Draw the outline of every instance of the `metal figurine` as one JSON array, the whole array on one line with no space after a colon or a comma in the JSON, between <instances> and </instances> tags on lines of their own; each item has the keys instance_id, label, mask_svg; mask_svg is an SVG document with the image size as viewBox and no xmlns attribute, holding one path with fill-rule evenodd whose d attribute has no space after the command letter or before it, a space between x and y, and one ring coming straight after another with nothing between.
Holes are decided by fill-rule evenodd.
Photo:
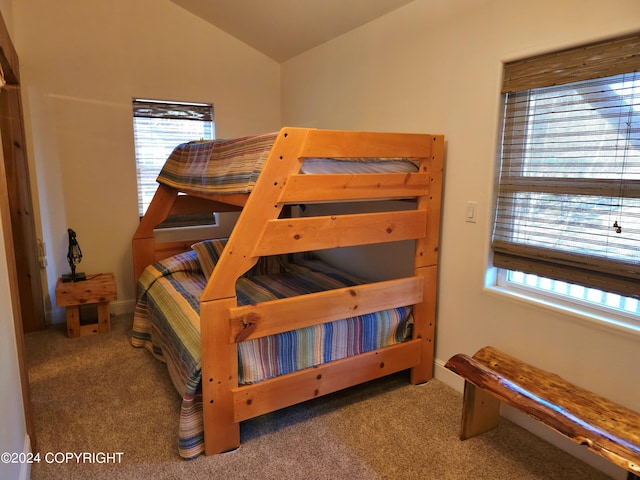
<instances>
[{"instance_id":1,"label":"metal figurine","mask_svg":"<svg viewBox=\"0 0 640 480\"><path fill-rule=\"evenodd\" d=\"M68 246L67 259L72 273L62 275L62 282L75 282L87 279L85 273L76 273L76 264L80 263L82 259L82 253L79 244L77 240L75 231L71 229L68 229Z\"/></svg>"}]
</instances>

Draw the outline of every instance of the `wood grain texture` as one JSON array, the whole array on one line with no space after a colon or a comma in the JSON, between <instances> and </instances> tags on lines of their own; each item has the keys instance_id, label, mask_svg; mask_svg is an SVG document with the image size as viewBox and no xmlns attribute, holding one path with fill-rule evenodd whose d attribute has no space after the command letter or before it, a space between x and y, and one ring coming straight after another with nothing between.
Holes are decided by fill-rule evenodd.
<instances>
[{"instance_id":1,"label":"wood grain texture","mask_svg":"<svg viewBox=\"0 0 640 480\"><path fill-rule=\"evenodd\" d=\"M430 144L429 155L420 161L420 171L429 174L429 187L427 192L417 197L417 210L427 210L427 223L425 231L416 242L415 263L415 268L437 265L439 261L439 251L442 198L444 162L444 135L429 135Z\"/></svg>"},{"instance_id":2,"label":"wood grain texture","mask_svg":"<svg viewBox=\"0 0 640 480\"><path fill-rule=\"evenodd\" d=\"M280 201L292 203L334 201L358 200L388 198L407 198L422 194L429 188L429 176L422 173L390 173L386 174L332 174L312 175L298 174L290 176L288 180Z\"/></svg>"},{"instance_id":3,"label":"wood grain texture","mask_svg":"<svg viewBox=\"0 0 640 480\"><path fill-rule=\"evenodd\" d=\"M240 424L234 420L234 411L232 390L238 387L238 361L237 346L230 341L228 315L229 309L236 304L235 297L202 303L201 308L201 348L203 418L205 437L205 454L210 455L231 450L240 446Z\"/></svg>"},{"instance_id":4,"label":"wood grain texture","mask_svg":"<svg viewBox=\"0 0 640 480\"><path fill-rule=\"evenodd\" d=\"M433 377L434 355L436 316L437 284L438 269L436 265L432 265L427 267L422 267L416 268L416 275L423 278L422 286L423 290L422 301L414 304L413 311L414 322L413 331L413 339L420 340L421 350L421 363L410 370L410 380L412 384L418 384L427 382Z\"/></svg>"},{"instance_id":5,"label":"wood grain texture","mask_svg":"<svg viewBox=\"0 0 640 480\"><path fill-rule=\"evenodd\" d=\"M260 256L297 252L399 241L420 238L425 230L426 222L426 210L409 210L407 211L379 212L370 213L269 220L266 224L263 238L254 246L253 255Z\"/></svg>"},{"instance_id":6,"label":"wood grain texture","mask_svg":"<svg viewBox=\"0 0 640 480\"><path fill-rule=\"evenodd\" d=\"M529 365L492 347L484 347L472 357L462 354L455 355L444 365L469 382L494 396L501 401L525 413L579 444L585 445L592 451L634 474L640 474L640 414L565 380L556 374ZM473 415L474 404L465 403L464 410L472 410L462 415Z\"/></svg>"},{"instance_id":7,"label":"wood grain texture","mask_svg":"<svg viewBox=\"0 0 640 480\"><path fill-rule=\"evenodd\" d=\"M56 286L56 305L60 306L79 305L113 301L117 299L116 285L114 277L112 273L101 273L103 274L88 275L86 280L75 282L63 282L59 280Z\"/></svg>"},{"instance_id":8,"label":"wood grain texture","mask_svg":"<svg viewBox=\"0 0 640 480\"><path fill-rule=\"evenodd\" d=\"M114 275L110 273L102 273L88 276L86 280L75 282L63 282L60 278L57 283L55 291L56 297L56 305L60 307L66 307L66 318L67 336L71 338L81 336L108 333L110 329L110 309L109 302L117 300L117 290ZM82 325L80 315L80 305L97 304L97 322Z\"/></svg>"},{"instance_id":9,"label":"wood grain texture","mask_svg":"<svg viewBox=\"0 0 640 480\"><path fill-rule=\"evenodd\" d=\"M431 153L431 145L424 140L426 135L407 133L386 133L333 130L320 130L310 129L308 137L300 151L300 157L307 158L358 158L362 157L397 158L419 158L428 157Z\"/></svg>"},{"instance_id":10,"label":"wood grain texture","mask_svg":"<svg viewBox=\"0 0 640 480\"><path fill-rule=\"evenodd\" d=\"M380 377L411 368L420 363L420 341L414 340L372 351L267 380L257 384L238 387L233 390L235 418L238 422L291 405L327 394Z\"/></svg>"},{"instance_id":11,"label":"wood grain texture","mask_svg":"<svg viewBox=\"0 0 640 480\"><path fill-rule=\"evenodd\" d=\"M230 313L231 331L231 339L236 342L263 337L328 322L402 306L416 304L422 301L422 290L423 282L420 276L367 284L270 301L257 304L232 308Z\"/></svg>"}]
</instances>

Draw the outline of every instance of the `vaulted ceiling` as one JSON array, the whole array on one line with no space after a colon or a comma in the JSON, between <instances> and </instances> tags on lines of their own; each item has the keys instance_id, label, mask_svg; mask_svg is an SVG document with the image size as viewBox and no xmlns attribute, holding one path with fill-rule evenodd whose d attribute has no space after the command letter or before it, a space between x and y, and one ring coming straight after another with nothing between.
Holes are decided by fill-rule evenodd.
<instances>
[{"instance_id":1,"label":"vaulted ceiling","mask_svg":"<svg viewBox=\"0 0 640 480\"><path fill-rule=\"evenodd\" d=\"M174 3L244 42L278 62L282 62L369 22L414 0L170 0Z\"/></svg>"}]
</instances>

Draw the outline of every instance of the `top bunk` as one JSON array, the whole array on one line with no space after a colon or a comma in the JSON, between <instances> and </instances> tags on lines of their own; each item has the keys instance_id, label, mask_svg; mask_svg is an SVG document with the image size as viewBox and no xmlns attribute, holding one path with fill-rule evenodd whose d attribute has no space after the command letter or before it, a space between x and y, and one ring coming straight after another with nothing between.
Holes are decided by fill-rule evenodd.
<instances>
[{"instance_id":1,"label":"top bunk","mask_svg":"<svg viewBox=\"0 0 640 480\"><path fill-rule=\"evenodd\" d=\"M133 238L134 272L136 280L146 266L160 259L189 249L192 241L156 242L153 230L170 215L189 213L241 210L240 217L229 239L228 253L220 261L225 264L234 255L233 269L224 268L225 276L239 276L263 256L409 239L418 239L416 267L436 264L439 232L444 140L442 135L345 131L285 127L278 132L235 139L191 142L178 146L168 159L158 178L159 187ZM416 202L405 211L381 212L308 218L288 218L286 206L303 204L385 200L389 199L411 199ZM230 278L212 279L213 283L234 286Z\"/></svg>"},{"instance_id":2,"label":"top bunk","mask_svg":"<svg viewBox=\"0 0 640 480\"><path fill-rule=\"evenodd\" d=\"M164 165L157 179L159 183L193 195L216 199L223 202L238 201L229 195L237 195L242 199L252 191L278 136L277 132L267 134L231 139L188 142L177 146ZM371 173L413 173L418 171L418 165L414 159L406 157L356 157L352 156L334 157L299 157L299 174L348 174ZM347 156L348 151L340 153ZM324 150L324 156L329 154Z\"/></svg>"}]
</instances>

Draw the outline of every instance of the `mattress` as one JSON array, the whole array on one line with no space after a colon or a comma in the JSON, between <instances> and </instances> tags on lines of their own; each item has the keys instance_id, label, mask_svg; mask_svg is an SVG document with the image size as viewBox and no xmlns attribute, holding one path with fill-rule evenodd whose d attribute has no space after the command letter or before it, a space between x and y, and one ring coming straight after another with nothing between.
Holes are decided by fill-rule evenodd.
<instances>
[{"instance_id":1,"label":"mattress","mask_svg":"<svg viewBox=\"0 0 640 480\"><path fill-rule=\"evenodd\" d=\"M260 135L231 139L190 142L178 145L166 161L157 179L159 183L187 192L210 194L227 194L250 193L255 185L277 136L277 132ZM412 160L401 158L365 158L304 158L300 173L315 174L336 173L340 174L363 173L402 173L419 171L417 166Z\"/></svg>"},{"instance_id":2,"label":"mattress","mask_svg":"<svg viewBox=\"0 0 640 480\"><path fill-rule=\"evenodd\" d=\"M179 439L179 454L185 458L192 458L203 452L203 440L201 398L201 370L199 316L199 300L207 281L207 267L203 269L199 257L205 249L200 248L166 259L147 268L139 280L140 294L136 307L132 337L132 345L146 348L167 365L172 382L182 397ZM401 342L409 339L412 321L411 307L401 307L244 342L238 344L239 384L248 384ZM238 305L243 305L359 284L362 280L332 267L305 254L265 257L250 271L238 280L236 287ZM206 241L206 250L215 257L223 250L225 240Z\"/></svg>"}]
</instances>

